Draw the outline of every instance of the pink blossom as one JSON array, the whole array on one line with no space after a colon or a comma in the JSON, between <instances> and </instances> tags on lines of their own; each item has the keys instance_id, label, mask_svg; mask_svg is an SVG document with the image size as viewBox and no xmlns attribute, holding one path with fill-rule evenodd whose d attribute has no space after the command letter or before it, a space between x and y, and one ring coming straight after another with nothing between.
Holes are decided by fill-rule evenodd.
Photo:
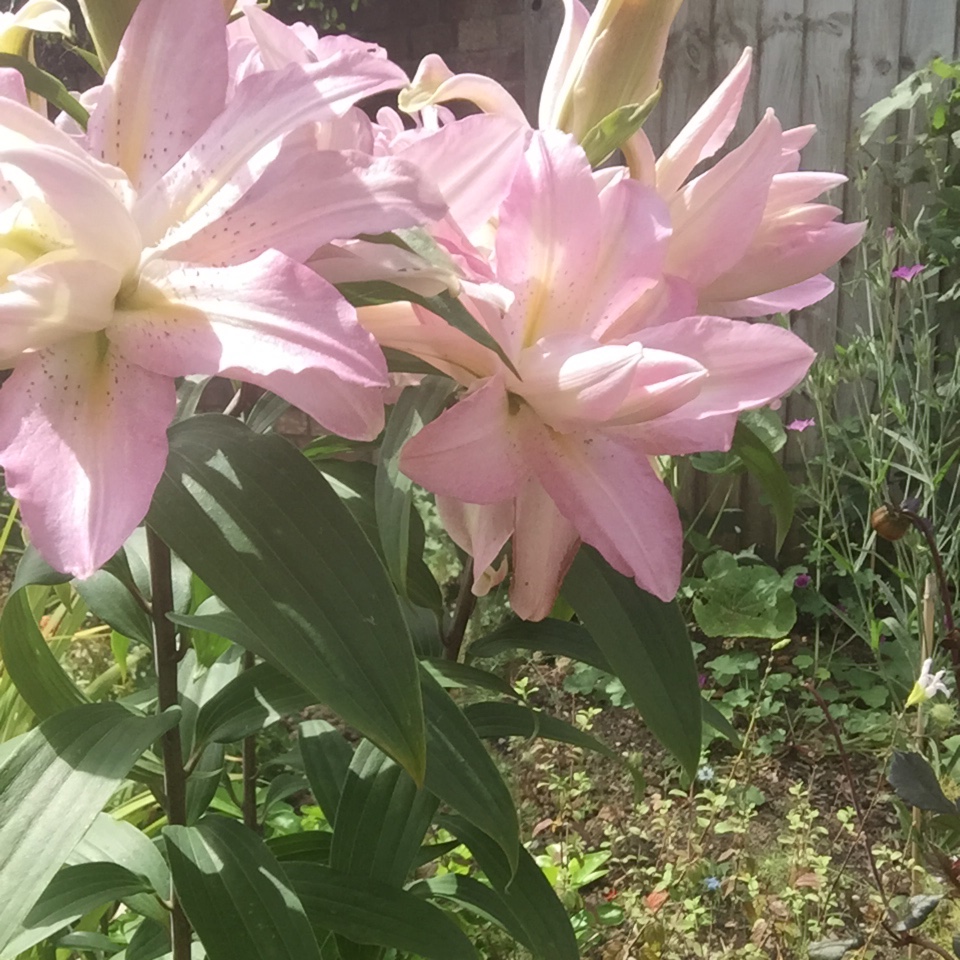
<instances>
[{"instance_id":1,"label":"pink blossom","mask_svg":"<svg viewBox=\"0 0 960 960\"><path fill-rule=\"evenodd\" d=\"M925 265L918 263L911 266L903 266L895 268L891 272L891 277L907 282L911 281L924 271Z\"/></svg>"},{"instance_id":2,"label":"pink blossom","mask_svg":"<svg viewBox=\"0 0 960 960\"><path fill-rule=\"evenodd\" d=\"M785 428L786 430L796 432L802 432L815 425L816 423L815 419L796 419L787 424Z\"/></svg>"},{"instance_id":3,"label":"pink blossom","mask_svg":"<svg viewBox=\"0 0 960 960\"><path fill-rule=\"evenodd\" d=\"M597 548L614 567L660 598L672 599L680 579L682 531L675 504L651 462L651 456L729 448L739 411L764 406L797 384L814 358L811 349L782 327L750 325L716 317L690 316L625 336L609 336L623 312L659 284L670 238L669 212L653 190L620 175L604 183L595 179L582 150L566 134L536 133L500 209L490 266L509 295L504 312L471 297L464 302L504 349L517 374L493 353L419 307L397 304L361 311L362 322L385 345L410 352L448 372L466 388L460 401L417 434L401 453L401 470L437 496L440 512L453 537L474 556L479 582L509 539L512 543L511 601L518 615L536 620L549 614L563 577L581 539Z\"/></svg>"},{"instance_id":4,"label":"pink blossom","mask_svg":"<svg viewBox=\"0 0 960 960\"><path fill-rule=\"evenodd\" d=\"M166 460L166 431L175 411L175 377L193 374L223 374L272 389L332 430L347 436L370 439L380 431L386 370L382 355L337 291L296 260L331 238L353 235L358 229L385 230L439 216L445 208L412 171L317 150L306 130L383 83L379 75L339 76L336 60L251 73L234 86L230 98L225 14L221 0L141 0L103 86L96 91L88 131L62 130L14 99L0 99L0 208L5 286L0 295L0 359L14 371L0 391L0 461L35 545L52 566L82 577L90 574L116 551L144 516Z\"/></svg>"}]
</instances>

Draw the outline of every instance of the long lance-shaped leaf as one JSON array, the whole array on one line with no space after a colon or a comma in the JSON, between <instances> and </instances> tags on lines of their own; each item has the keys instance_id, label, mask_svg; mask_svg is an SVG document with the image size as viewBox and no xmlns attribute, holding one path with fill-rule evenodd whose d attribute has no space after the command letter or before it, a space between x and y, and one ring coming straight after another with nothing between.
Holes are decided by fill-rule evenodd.
<instances>
[{"instance_id":1,"label":"long lance-shaped leaf","mask_svg":"<svg viewBox=\"0 0 960 960\"><path fill-rule=\"evenodd\" d=\"M240 957L255 957L259 960L320 960L319 948L301 904L280 865L259 837L236 821L220 817L210 817L191 827L168 826L164 832L176 893L210 960L236 960Z\"/></svg>"},{"instance_id":2,"label":"long lance-shaped leaf","mask_svg":"<svg viewBox=\"0 0 960 960\"><path fill-rule=\"evenodd\" d=\"M537 737L565 743L599 753L611 759L620 759L613 750L593 736L558 718L540 711L535 711L519 704L486 701L467 705L464 712L479 736L486 739L520 736L528 738Z\"/></svg>"},{"instance_id":3,"label":"long lance-shaped leaf","mask_svg":"<svg viewBox=\"0 0 960 960\"><path fill-rule=\"evenodd\" d=\"M468 939L444 913L419 897L368 878L355 878L322 865L292 862L286 865L286 872L311 922L318 931L331 931L354 942L398 949L429 960L477 960L477 953Z\"/></svg>"},{"instance_id":4,"label":"long lance-shaped leaf","mask_svg":"<svg viewBox=\"0 0 960 960\"><path fill-rule=\"evenodd\" d=\"M259 640L257 653L298 680L308 691L397 760L420 783L426 766L425 739L417 663L408 630L386 571L366 537L322 476L288 442L274 435L258 435L231 418L208 414L176 425L170 431L170 455L147 521Z\"/></svg>"},{"instance_id":5,"label":"long lance-shaped leaf","mask_svg":"<svg viewBox=\"0 0 960 960\"><path fill-rule=\"evenodd\" d=\"M736 427L731 450L739 456L748 470L758 481L769 499L776 523L776 548L778 552L782 546L793 522L795 507L793 488L783 467L757 434L743 422L739 422Z\"/></svg>"},{"instance_id":6,"label":"long lance-shaped leaf","mask_svg":"<svg viewBox=\"0 0 960 960\"><path fill-rule=\"evenodd\" d=\"M321 719L302 723L299 729L298 744L304 764L304 768L314 796L329 824L334 828L344 785L353 759L353 749L332 725Z\"/></svg>"},{"instance_id":7,"label":"long lance-shaped leaf","mask_svg":"<svg viewBox=\"0 0 960 960\"><path fill-rule=\"evenodd\" d=\"M563 620L549 618L538 622L511 620L493 632L471 643L467 649L470 657L494 657L501 653L518 649L541 652L552 655L565 657L594 666L609 673L613 672L609 662L583 625Z\"/></svg>"},{"instance_id":8,"label":"long lance-shaped leaf","mask_svg":"<svg viewBox=\"0 0 960 960\"><path fill-rule=\"evenodd\" d=\"M0 945L5 944L141 754L180 718L178 708L155 717L139 717L116 703L88 704L55 715L21 738L0 766Z\"/></svg>"},{"instance_id":9,"label":"long lance-shaped leaf","mask_svg":"<svg viewBox=\"0 0 960 960\"><path fill-rule=\"evenodd\" d=\"M634 581L616 572L591 548L583 547L578 553L564 582L563 595L572 605L653 733L676 757L692 776L699 761L701 743L701 700L692 648L683 619L675 603L667 604L638 588Z\"/></svg>"},{"instance_id":10,"label":"long lance-shaped leaf","mask_svg":"<svg viewBox=\"0 0 960 960\"><path fill-rule=\"evenodd\" d=\"M398 887L403 883L411 869L438 805L436 797L427 790L418 788L403 770L368 741L363 741L355 751L343 788L338 810L329 863L331 867L354 876L367 877Z\"/></svg>"},{"instance_id":11,"label":"long lance-shaped leaf","mask_svg":"<svg viewBox=\"0 0 960 960\"><path fill-rule=\"evenodd\" d=\"M376 501L377 469L372 464L356 461L325 459L317 462L316 466L325 476L377 551L386 563L385 545L382 541ZM401 591L412 603L439 611L443 605L440 589L423 559L425 534L423 522L411 501L406 503L407 552L404 564L404 587ZM397 573L388 566L393 576Z\"/></svg>"},{"instance_id":12,"label":"long lance-shaped leaf","mask_svg":"<svg viewBox=\"0 0 960 960\"><path fill-rule=\"evenodd\" d=\"M459 300L447 293L431 296L420 295L398 285L383 281L365 281L339 284L338 289L350 303L357 307L378 305L395 302L410 302L424 307L448 322L453 327L496 354L515 375L519 375L513 363L496 340Z\"/></svg>"},{"instance_id":13,"label":"long lance-shaped leaf","mask_svg":"<svg viewBox=\"0 0 960 960\"><path fill-rule=\"evenodd\" d=\"M63 868L58 872L25 918L22 930L15 934L5 948L5 954L12 957L20 954L97 907L107 903L149 893L151 888L148 882L121 865L110 863L85 863Z\"/></svg>"},{"instance_id":14,"label":"long lance-shaped leaf","mask_svg":"<svg viewBox=\"0 0 960 960\"><path fill-rule=\"evenodd\" d=\"M98 59L104 72L109 68L116 56L123 35L140 0L79 0L80 9L96 49Z\"/></svg>"},{"instance_id":15,"label":"long lance-shaped leaf","mask_svg":"<svg viewBox=\"0 0 960 960\"><path fill-rule=\"evenodd\" d=\"M23 77L26 88L42 97L55 107L68 115L85 129L89 119L89 113L85 107L70 94L62 82L55 76L41 69L25 58L12 53L0 53L0 68L11 68L17 70Z\"/></svg>"},{"instance_id":16,"label":"long lance-shaped leaf","mask_svg":"<svg viewBox=\"0 0 960 960\"><path fill-rule=\"evenodd\" d=\"M518 845L517 869L512 870L502 851L484 834L460 817L444 816L438 822L465 843L470 849L482 870L503 902L504 908L501 912L515 917L515 925L524 931L523 941L540 960L578 960L579 954L576 938L565 909L545 876L528 852Z\"/></svg>"},{"instance_id":17,"label":"long lance-shaped leaf","mask_svg":"<svg viewBox=\"0 0 960 960\"><path fill-rule=\"evenodd\" d=\"M413 508L412 492L413 484L399 469L399 457L404 444L424 426L438 415L455 385L448 378L427 377L418 386L405 389L393 409L386 427L377 465L375 488L375 503L377 524L386 564L398 589L406 594L408 577L407 572L410 543L410 519Z\"/></svg>"},{"instance_id":18,"label":"long lance-shaped leaf","mask_svg":"<svg viewBox=\"0 0 960 960\"><path fill-rule=\"evenodd\" d=\"M5 669L9 674L21 696L38 718L46 719L64 711L85 704L88 700L65 672L40 632L28 602L26 590L20 589L8 598L0 618L0 654Z\"/></svg>"},{"instance_id":19,"label":"long lance-shaped leaf","mask_svg":"<svg viewBox=\"0 0 960 960\"><path fill-rule=\"evenodd\" d=\"M423 669L422 678L427 727L428 758L425 785L434 793L476 827L483 831L501 850L511 868L515 867L519 842L519 828L516 810L509 790L492 759L467 718L443 688L427 671Z\"/></svg>"},{"instance_id":20,"label":"long lance-shaped leaf","mask_svg":"<svg viewBox=\"0 0 960 960\"><path fill-rule=\"evenodd\" d=\"M283 717L297 713L314 702L314 698L288 675L263 662L245 671L203 704L197 717L195 735L198 744L209 742L232 743L259 731Z\"/></svg>"},{"instance_id":21,"label":"long lance-shaped leaf","mask_svg":"<svg viewBox=\"0 0 960 960\"><path fill-rule=\"evenodd\" d=\"M470 656L491 657L518 649L541 652L549 655L560 656L588 664L613 675L614 670L584 626L580 624L556 619L546 619L538 622L510 621L495 631L471 643L467 651ZM707 699L702 698L701 711L703 721L729 740L739 749L740 738L730 723Z\"/></svg>"},{"instance_id":22,"label":"long lance-shaped leaf","mask_svg":"<svg viewBox=\"0 0 960 960\"><path fill-rule=\"evenodd\" d=\"M461 906L480 918L498 925L525 947L532 950L532 944L526 930L510 907L505 897L489 886L470 876L451 873L416 882L407 888L409 892L432 899L448 900Z\"/></svg>"}]
</instances>

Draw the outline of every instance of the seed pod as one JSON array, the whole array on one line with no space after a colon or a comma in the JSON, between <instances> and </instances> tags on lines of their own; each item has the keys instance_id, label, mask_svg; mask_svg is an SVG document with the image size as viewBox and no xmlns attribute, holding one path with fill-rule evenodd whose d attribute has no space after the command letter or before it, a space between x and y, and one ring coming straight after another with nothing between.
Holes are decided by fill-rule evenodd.
<instances>
[{"instance_id":1,"label":"seed pod","mask_svg":"<svg viewBox=\"0 0 960 960\"><path fill-rule=\"evenodd\" d=\"M877 535L889 541L896 541L902 538L911 525L910 519L899 509L891 505L882 505L872 512L871 519L871 525Z\"/></svg>"}]
</instances>

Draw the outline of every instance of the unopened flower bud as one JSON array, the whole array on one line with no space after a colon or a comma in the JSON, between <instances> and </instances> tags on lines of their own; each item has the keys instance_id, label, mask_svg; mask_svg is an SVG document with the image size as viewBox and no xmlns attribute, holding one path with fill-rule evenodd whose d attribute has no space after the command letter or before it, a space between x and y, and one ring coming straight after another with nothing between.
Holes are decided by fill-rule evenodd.
<instances>
[{"instance_id":1,"label":"unopened flower bud","mask_svg":"<svg viewBox=\"0 0 960 960\"><path fill-rule=\"evenodd\" d=\"M623 106L646 103L657 91L669 30L683 0L600 0L588 24L557 100L553 126L573 134L580 140L607 116Z\"/></svg>"}]
</instances>

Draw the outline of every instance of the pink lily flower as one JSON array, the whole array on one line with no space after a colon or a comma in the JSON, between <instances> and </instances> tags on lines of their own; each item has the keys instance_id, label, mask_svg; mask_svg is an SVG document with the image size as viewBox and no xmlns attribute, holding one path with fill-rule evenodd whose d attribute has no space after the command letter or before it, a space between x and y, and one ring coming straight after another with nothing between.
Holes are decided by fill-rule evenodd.
<instances>
[{"instance_id":1,"label":"pink lily flower","mask_svg":"<svg viewBox=\"0 0 960 960\"><path fill-rule=\"evenodd\" d=\"M387 230L437 217L444 207L410 170L371 169L338 154L319 152L302 132L382 81L371 77L325 86L317 78L331 73L330 63L256 73L239 82L228 103L226 18L221 0L142 0L96 100L86 136L70 135L13 99L0 99L0 260L6 283L0 295L0 358L13 371L0 390L0 461L35 545L51 566L84 578L112 555L144 517L167 456L166 430L175 412L175 378L190 374L230 376L272 389L337 434L371 439L382 427L381 389L387 381L384 358L337 291L293 257L361 229Z\"/></svg>"},{"instance_id":2,"label":"pink lily flower","mask_svg":"<svg viewBox=\"0 0 960 960\"><path fill-rule=\"evenodd\" d=\"M750 76L753 52L747 47L736 66L656 161L644 133L638 133L627 149L632 175L655 188L669 206L675 231L665 269L671 285L671 298L639 305L631 321L637 326L696 311L734 317L756 317L804 308L828 295L835 285L823 273L862 240L865 223L836 223L840 209L810 201L847 181L842 174L799 171L799 152L816 130L811 126L784 131L770 110L748 139L706 172L688 181L695 166L714 156L726 142L735 125Z\"/></svg>"},{"instance_id":3,"label":"pink lily flower","mask_svg":"<svg viewBox=\"0 0 960 960\"><path fill-rule=\"evenodd\" d=\"M581 539L598 549L614 567L660 598L672 599L680 581L682 529L675 504L651 462L651 457L729 447L738 412L764 405L795 387L809 367L814 353L788 330L712 317L687 317L620 338L608 335L626 309L658 285L670 242L669 213L654 191L622 175L601 186L574 138L555 132L536 132L500 210L493 259L497 279L513 297L503 314L481 301L467 302L510 359L519 377L497 356L423 310L402 303L361 311L361 321L385 345L408 351L447 371L465 387L463 398L409 441L401 455L401 470L434 494L451 535L475 558L476 591L490 583L489 569L508 540L512 540L511 602L518 615L532 620L547 616Z\"/></svg>"},{"instance_id":4,"label":"pink lily flower","mask_svg":"<svg viewBox=\"0 0 960 960\"><path fill-rule=\"evenodd\" d=\"M730 73L658 159L642 131L624 146L632 177L656 189L670 208L673 232L665 267L666 281L620 320L620 333L698 312L733 317L758 317L800 309L827 297L835 285L822 273L852 249L864 235L865 223L838 223L839 208L810 201L845 182L843 174L799 172L799 152L816 130L811 126L784 131L770 110L747 141L704 173L688 181L695 166L715 156L733 131L750 77L753 52L748 48ZM541 128L566 128L576 113L576 78L600 53L589 54L601 25L601 6L591 18L579 0L565 0L565 19L541 95L539 121ZM456 98L469 98L485 110L522 123L520 108L507 92L487 78L453 74L435 55L425 59L410 86L400 94L401 108L412 110ZM671 21L676 7L665 2L654 9L659 27ZM658 45L662 30L651 30L650 42ZM644 89L650 89L652 73L647 72ZM577 122L577 133L585 133L583 122ZM612 43L617 39L607 35L603 42Z\"/></svg>"}]
</instances>

